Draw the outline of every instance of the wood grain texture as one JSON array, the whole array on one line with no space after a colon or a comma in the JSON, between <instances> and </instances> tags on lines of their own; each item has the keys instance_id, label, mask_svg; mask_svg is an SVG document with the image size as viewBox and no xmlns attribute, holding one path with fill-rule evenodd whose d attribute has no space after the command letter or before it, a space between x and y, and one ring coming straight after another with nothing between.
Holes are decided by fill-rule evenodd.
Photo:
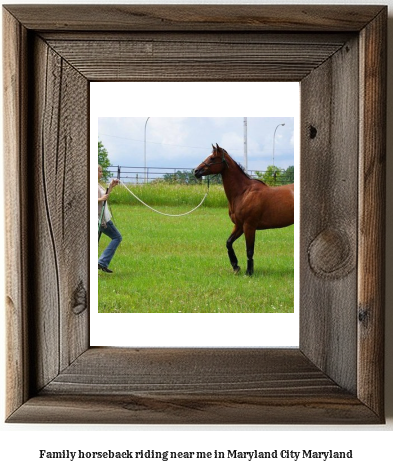
<instances>
[{"instance_id":1,"label":"wood grain texture","mask_svg":"<svg viewBox=\"0 0 393 474\"><path fill-rule=\"evenodd\" d=\"M26 183L28 178L26 168L26 164L23 158L26 152L26 130L23 126L27 106L25 84L27 77L25 52L27 43L27 31L7 12L3 13L3 40L4 107L3 111L4 129L4 142L3 146L4 160L4 183L5 239L8 244L7 251L5 255L6 283L5 291L6 309L7 349L7 380L6 409L7 413L11 413L27 400L29 395L29 367L27 355L28 341L26 311L28 304L26 290L26 277L27 253L26 238L28 234L26 218L27 209L23 204L26 198Z\"/></svg>"},{"instance_id":2,"label":"wood grain texture","mask_svg":"<svg viewBox=\"0 0 393 474\"><path fill-rule=\"evenodd\" d=\"M7 372L7 418L9 422L116 423L383 423L383 292L384 170L386 77L385 70L386 7L213 6L206 7L70 6L10 6L5 9L5 128L6 175L15 180L15 187L6 190L7 284L7 341L9 354ZM287 81L301 80L302 109L301 224L301 338L299 350L148 350L89 348L88 333L88 172L89 168L88 119L89 80L102 80L270 80L274 77Z\"/></svg>"},{"instance_id":3,"label":"wood grain texture","mask_svg":"<svg viewBox=\"0 0 393 474\"><path fill-rule=\"evenodd\" d=\"M232 397L225 395L213 397L209 396L197 396L183 398L179 395L167 396L152 395L148 396L118 395L89 396L71 395L51 395L32 397L9 421L15 423L79 423L102 424L216 424L277 424L288 423L300 425L309 424L371 424L380 423L379 419L354 397L347 395L338 396L327 392L325 396L301 397L292 399L275 397L247 396L240 393Z\"/></svg>"},{"instance_id":4,"label":"wood grain texture","mask_svg":"<svg viewBox=\"0 0 393 474\"><path fill-rule=\"evenodd\" d=\"M13 14L28 28L38 31L52 30L97 31L102 30L111 31L220 31L360 31L381 10L381 6L346 6L342 5L338 8L334 5L263 5L206 5L202 6L188 5L169 6L165 5L100 5L98 9L83 5L51 5L51 9L43 5L6 5L5 7Z\"/></svg>"},{"instance_id":5,"label":"wood grain texture","mask_svg":"<svg viewBox=\"0 0 393 474\"><path fill-rule=\"evenodd\" d=\"M358 49L356 41L349 41L343 48L306 78L301 84L302 109L301 190L301 213L302 217L300 259L300 296L301 300L300 347L317 366L352 393L356 394L356 374L357 356L356 352L357 260L358 119ZM323 95L314 91L326 91Z\"/></svg>"},{"instance_id":6,"label":"wood grain texture","mask_svg":"<svg viewBox=\"0 0 393 474\"><path fill-rule=\"evenodd\" d=\"M343 38L339 41L322 43L319 37L313 43L313 36L293 35L285 42L262 35L254 35L251 42L246 35L227 37L226 42L219 34L212 34L203 42L195 40L201 35L190 34L182 35L178 39L175 34L169 39L162 35L152 35L151 39L141 39L139 34L134 36L128 34L126 39L112 41L108 35L105 41L79 40L64 40L54 39L47 41L61 56L89 80L127 81L186 80L194 80L196 74L204 81L237 81L247 76L249 81L263 80L274 81L285 80L290 74L293 81L300 81L345 44Z\"/></svg>"},{"instance_id":7,"label":"wood grain texture","mask_svg":"<svg viewBox=\"0 0 393 474\"><path fill-rule=\"evenodd\" d=\"M379 413L383 405L384 351L383 341L384 337L385 275L385 205L386 183L386 144L385 140L386 120L386 82L377 79L386 76L387 39L385 26L387 19L386 10L379 14L375 21L362 31L360 38L361 57L360 74L360 149L359 172L359 213L358 306L358 357L359 361L358 374L359 398L372 409Z\"/></svg>"},{"instance_id":8,"label":"wood grain texture","mask_svg":"<svg viewBox=\"0 0 393 474\"><path fill-rule=\"evenodd\" d=\"M13 422L25 421L43 423L51 422L94 423L185 423L207 423L211 424L238 423L279 423L283 418L299 424L308 423L358 423L360 418L363 423L376 423L377 417L364 408L357 398L341 388L314 366L299 350L199 349L126 349L92 348L84 354L11 418Z\"/></svg>"},{"instance_id":9,"label":"wood grain texture","mask_svg":"<svg viewBox=\"0 0 393 474\"><path fill-rule=\"evenodd\" d=\"M33 234L35 252L34 257L34 284L36 318L34 328L37 340L37 361L35 378L38 388L42 387L55 377L58 372L69 365L88 345L88 309L87 292L89 287L88 272L88 168L86 160L89 152L86 130L88 126L88 89L85 79L72 68L41 39L36 38L34 44L34 71L35 83L32 115L36 128L33 133L33 148L35 152L30 163L35 206L33 220L37 225ZM72 107L78 102L78 109Z\"/></svg>"},{"instance_id":10,"label":"wood grain texture","mask_svg":"<svg viewBox=\"0 0 393 474\"><path fill-rule=\"evenodd\" d=\"M115 30L111 31L103 30L95 30L93 34L89 31L65 30L56 30L40 31L39 35L43 40L49 44L54 41L73 41L75 46L78 41L92 41L104 43L108 41L131 42L135 41L146 42L178 42L203 44L210 43L239 44L245 43L256 44L307 44L336 45L338 48L352 37L359 35L354 31L345 32L341 31L337 32L306 32L298 31L293 32L287 31L284 36L281 32L267 32L239 31L235 32L231 31L219 31L221 32L209 31L206 32L197 30L190 29L186 31L123 31Z\"/></svg>"}]
</instances>

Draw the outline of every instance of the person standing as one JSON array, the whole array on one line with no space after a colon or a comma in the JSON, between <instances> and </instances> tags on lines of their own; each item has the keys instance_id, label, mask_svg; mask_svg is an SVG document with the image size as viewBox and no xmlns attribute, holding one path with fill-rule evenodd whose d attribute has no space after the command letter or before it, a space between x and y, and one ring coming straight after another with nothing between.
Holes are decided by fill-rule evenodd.
<instances>
[{"instance_id":1,"label":"person standing","mask_svg":"<svg viewBox=\"0 0 393 474\"><path fill-rule=\"evenodd\" d=\"M107 203L104 209L104 213L102 217L100 231L111 239L110 243L108 245L104 250L98 260L98 269L108 273L113 273L113 270L109 269L109 265L122 239L122 237L120 233L113 223L111 214ZM108 201L109 195L112 189L119 184L119 180L113 179L109 185L108 192L98 183L98 219L100 224L100 220L104 203ZM98 182L101 179L103 174L102 168L99 164L98 169Z\"/></svg>"}]
</instances>

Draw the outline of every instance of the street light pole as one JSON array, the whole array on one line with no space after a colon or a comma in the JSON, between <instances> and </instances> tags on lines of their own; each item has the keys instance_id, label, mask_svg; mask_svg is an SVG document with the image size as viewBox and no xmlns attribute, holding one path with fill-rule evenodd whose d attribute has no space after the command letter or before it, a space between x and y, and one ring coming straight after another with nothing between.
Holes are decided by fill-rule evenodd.
<instances>
[{"instance_id":1,"label":"street light pole","mask_svg":"<svg viewBox=\"0 0 393 474\"><path fill-rule=\"evenodd\" d=\"M285 126L285 123L281 123L283 124L278 124L275 129L274 133L273 142L273 169L274 167L274 162L275 146L275 137L277 129L280 126Z\"/></svg>"},{"instance_id":2,"label":"street light pole","mask_svg":"<svg viewBox=\"0 0 393 474\"><path fill-rule=\"evenodd\" d=\"M245 169L247 173L248 171L248 165L247 146L247 117L244 117L244 157Z\"/></svg>"},{"instance_id":3,"label":"street light pole","mask_svg":"<svg viewBox=\"0 0 393 474\"><path fill-rule=\"evenodd\" d=\"M150 117L148 117L145 123L144 134L144 163L145 178L144 180L146 185L147 181L147 170L146 153L146 129L147 123Z\"/></svg>"}]
</instances>

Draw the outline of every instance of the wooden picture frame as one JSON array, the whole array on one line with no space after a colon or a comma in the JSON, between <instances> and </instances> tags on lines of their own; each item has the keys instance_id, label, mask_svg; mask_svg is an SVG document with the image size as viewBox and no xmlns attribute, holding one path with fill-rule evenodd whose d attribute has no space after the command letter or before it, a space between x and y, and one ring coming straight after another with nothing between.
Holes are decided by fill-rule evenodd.
<instances>
[{"instance_id":1,"label":"wooden picture frame","mask_svg":"<svg viewBox=\"0 0 393 474\"><path fill-rule=\"evenodd\" d=\"M113 5L11 5L3 7L4 57L4 135L5 179L13 185L5 187L6 220L7 422L46 423L263 424L267 423L292 424L376 424L384 422L383 375L384 337L384 287L386 43L387 6L333 6ZM300 341L298 349L166 349L89 347L89 81L299 81L301 85L301 120Z\"/></svg>"}]
</instances>

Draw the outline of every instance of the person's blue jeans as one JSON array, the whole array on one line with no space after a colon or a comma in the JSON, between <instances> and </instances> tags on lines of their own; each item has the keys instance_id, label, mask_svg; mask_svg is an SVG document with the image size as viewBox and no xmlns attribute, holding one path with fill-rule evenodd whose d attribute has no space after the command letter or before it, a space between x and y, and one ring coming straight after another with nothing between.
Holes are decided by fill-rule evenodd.
<instances>
[{"instance_id":1,"label":"person's blue jeans","mask_svg":"<svg viewBox=\"0 0 393 474\"><path fill-rule=\"evenodd\" d=\"M108 267L115 253L117 248L122 240L122 237L120 233L112 222L111 220L106 223L106 227L102 227L102 233L108 236L112 240L109 244L105 249L99 258L98 263L104 267Z\"/></svg>"}]
</instances>

